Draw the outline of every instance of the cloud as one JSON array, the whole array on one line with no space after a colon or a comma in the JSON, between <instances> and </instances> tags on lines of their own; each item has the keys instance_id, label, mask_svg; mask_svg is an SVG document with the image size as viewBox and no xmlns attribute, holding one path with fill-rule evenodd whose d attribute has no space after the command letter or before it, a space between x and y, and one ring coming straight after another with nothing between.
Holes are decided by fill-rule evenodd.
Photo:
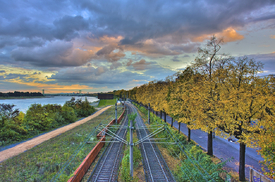
<instances>
[{"instance_id":1,"label":"cloud","mask_svg":"<svg viewBox=\"0 0 275 182\"><path fill-rule=\"evenodd\" d=\"M82 50L77 48L74 48L73 43L67 42L57 41L53 41L55 42L50 42L41 47L29 48L24 48L22 47L14 49L11 53L12 57L17 61L28 62L33 65L37 66L48 67L56 67L75 66L79 66L84 64L88 62L92 56L93 55L91 52Z\"/></svg>"},{"instance_id":2,"label":"cloud","mask_svg":"<svg viewBox=\"0 0 275 182\"><path fill-rule=\"evenodd\" d=\"M68 68L60 70L58 73L52 75L49 79L51 83L53 83L68 84L73 82L94 87L100 87L104 86L113 87L118 86L116 87L122 86L126 86L132 79L137 78L135 79L145 80L146 76L137 74L138 73L133 73L129 71L126 71L120 72L116 70L109 69L106 67L100 67L96 68L92 67L78 67L76 68Z\"/></svg>"},{"instance_id":3,"label":"cloud","mask_svg":"<svg viewBox=\"0 0 275 182\"><path fill-rule=\"evenodd\" d=\"M98 67L96 70L95 76L96 74L97 76L102 74L106 72L108 70L106 68L101 66L102 67Z\"/></svg>"},{"instance_id":4,"label":"cloud","mask_svg":"<svg viewBox=\"0 0 275 182\"><path fill-rule=\"evenodd\" d=\"M10 20L2 19L2 22L0 31L0 35L4 36L17 37L22 37L31 39L34 38L41 38L45 40L49 40L50 41L55 39L64 40L70 41L74 38L79 36L79 31L83 31L88 30L89 26L89 21L84 19L82 16L70 16L66 15L60 18L55 19L53 22L45 22L40 20L35 17L28 16L24 15L18 17Z\"/></svg>"},{"instance_id":5,"label":"cloud","mask_svg":"<svg viewBox=\"0 0 275 182\"><path fill-rule=\"evenodd\" d=\"M1 2L0 10L1 14L0 19L0 65L15 65L36 70L31 73L47 70L52 73L33 74L26 77L19 77L22 82L39 82L43 83L49 81L53 84L60 83L64 85L71 85L77 83L86 84L94 88L94 85L113 87L125 86L133 80L147 80L154 78L158 79L172 73L171 68L158 64L175 65L184 64L185 57L195 52L202 42L214 34L219 37L223 37L225 42L232 42L242 40L250 30L247 25L256 26L254 22L265 24L264 28L268 28L266 24L273 26L274 16L274 2L270 0L253 1L249 0L234 0L228 1L212 0L208 1L202 0L194 1L190 0L184 1L179 0L169 1L121 1L115 0L111 1L71 0L23 1L11 0L7 2ZM17 74L19 73L5 71L9 74ZM10 79L17 75L9 75ZM136 63L131 60L141 60ZM134 51L137 55L130 55ZM267 57L267 55L258 58Z\"/></svg>"},{"instance_id":6,"label":"cloud","mask_svg":"<svg viewBox=\"0 0 275 182\"><path fill-rule=\"evenodd\" d=\"M33 38L17 37L1 36L0 34L0 48L3 48L7 46L13 46L15 45L19 47L29 47L42 46L44 44L44 40L40 38L35 37Z\"/></svg>"},{"instance_id":7,"label":"cloud","mask_svg":"<svg viewBox=\"0 0 275 182\"><path fill-rule=\"evenodd\" d=\"M180 62L180 59L179 61L178 56L174 56L172 59L173 62Z\"/></svg>"},{"instance_id":8,"label":"cloud","mask_svg":"<svg viewBox=\"0 0 275 182\"><path fill-rule=\"evenodd\" d=\"M218 38L222 38L224 43L238 41L244 39L244 36L239 34L239 33L235 32L237 31L231 27L230 27L226 29L221 32L219 32L212 34L204 35L197 37L192 40L196 41L200 41L201 42L205 40L210 38L210 37L214 35Z\"/></svg>"},{"instance_id":9,"label":"cloud","mask_svg":"<svg viewBox=\"0 0 275 182\"><path fill-rule=\"evenodd\" d=\"M142 59L138 62L136 62L132 64L133 68L136 70L145 70L148 64L149 65L151 64L147 62L143 59Z\"/></svg>"},{"instance_id":10,"label":"cloud","mask_svg":"<svg viewBox=\"0 0 275 182\"><path fill-rule=\"evenodd\" d=\"M275 74L275 51L274 53L264 54L258 54L250 55L247 57L255 59L256 61L260 61L264 64L264 68L262 69L266 72L261 74L264 74L262 75L271 74Z\"/></svg>"},{"instance_id":11,"label":"cloud","mask_svg":"<svg viewBox=\"0 0 275 182\"><path fill-rule=\"evenodd\" d=\"M127 62L126 66L131 66L131 65L133 61L131 59Z\"/></svg>"},{"instance_id":12,"label":"cloud","mask_svg":"<svg viewBox=\"0 0 275 182\"><path fill-rule=\"evenodd\" d=\"M130 45L126 46L127 49L133 51L137 51L144 54L149 56L160 55L178 55L179 53L179 52L172 50L167 47L162 45L155 42L154 43L150 43L144 42L146 43L139 43L134 45Z\"/></svg>"},{"instance_id":13,"label":"cloud","mask_svg":"<svg viewBox=\"0 0 275 182\"><path fill-rule=\"evenodd\" d=\"M164 1L144 2L136 1L138 2L133 3L129 1L114 1L110 2L100 1L94 2L86 0L81 2L75 1L73 2L81 9L86 9L92 14L96 14L96 19L90 20L95 24L93 33L98 36L105 35L111 36L116 35L120 35L124 37L120 42L123 45L134 45L149 39L154 39L168 35L173 35L183 40L187 41L190 36L197 37L206 34L211 34L225 30L230 27L242 27L247 23L249 23L248 17L252 17L250 13L261 8L267 7L273 3L270 1L253 1L245 0L240 3L238 0L228 1L224 1L212 0L211 3L207 3L203 0L195 1L176 1L168 2ZM269 19L273 17L267 17L264 19ZM260 17L253 17L255 19Z\"/></svg>"},{"instance_id":14,"label":"cloud","mask_svg":"<svg viewBox=\"0 0 275 182\"><path fill-rule=\"evenodd\" d=\"M103 67L77 67L73 68L71 67L62 69L58 72L49 77L49 83L53 84L57 83L67 85L70 83L77 83L83 85L87 85L94 88L99 87L107 86L109 88L115 88L119 89L129 87L130 84L132 87L137 86L131 81L136 80L140 80L139 84L140 83L144 84L151 80L156 79L163 79L169 74L171 75L176 72L170 70L169 68L164 68L160 66L155 63L148 63L144 60L141 60L135 63L132 63L133 68L126 67L130 69L121 69L121 71L102 66ZM143 74L138 73L137 71L144 71Z\"/></svg>"},{"instance_id":15,"label":"cloud","mask_svg":"<svg viewBox=\"0 0 275 182\"><path fill-rule=\"evenodd\" d=\"M54 37L61 40L65 39L66 40L71 40L71 39L76 37L79 36L78 32L76 31L80 31L87 30L89 27L89 22L86 20L81 16L76 16L72 17L72 16L65 15L65 16L59 19L54 21L53 23L55 26L55 28L53 32Z\"/></svg>"},{"instance_id":16,"label":"cloud","mask_svg":"<svg viewBox=\"0 0 275 182\"><path fill-rule=\"evenodd\" d=\"M126 55L122 52L124 51L120 48L115 46L107 45L109 46L106 46L99 50L96 54L97 56L102 57L106 59L110 62L115 62L124 57Z\"/></svg>"},{"instance_id":17,"label":"cloud","mask_svg":"<svg viewBox=\"0 0 275 182\"><path fill-rule=\"evenodd\" d=\"M198 48L200 44L196 43L184 43L186 44L182 44L170 45L169 46L170 49L178 52L178 54L181 53L192 53L197 52Z\"/></svg>"},{"instance_id":18,"label":"cloud","mask_svg":"<svg viewBox=\"0 0 275 182\"><path fill-rule=\"evenodd\" d=\"M24 77L27 75L15 74L7 74L5 77L5 79L9 79L8 80L12 79L21 78L21 80L23 76Z\"/></svg>"},{"instance_id":19,"label":"cloud","mask_svg":"<svg viewBox=\"0 0 275 182\"><path fill-rule=\"evenodd\" d=\"M203 0L186 2L177 0L172 2L158 1L150 2L112 1L112 2L84 0L80 2L73 0L72 1L22 2L11 0L16 5L12 8L4 2L1 11L0 48L12 46L8 52L16 61L20 60L40 67L53 66L61 67L64 66L77 66L85 64L92 57L91 53L83 50L92 50L98 53L92 58L100 60L105 59L110 62L116 62L125 57L125 51L137 51L147 56L176 55L184 53L195 52L198 45L191 41L201 41L209 37L209 35L218 34L223 37L226 42L241 40L243 36L237 33L235 30L243 27L252 20L262 21L274 18L270 9L268 16L258 11L264 8L267 9L273 4L269 1L252 1L245 0L240 3L238 0L220 2L216 0L212 0L211 3L207 3ZM51 53L46 51L59 42L63 42L64 46L60 45ZM36 53L43 55L43 50L46 54L46 58L40 57L35 57ZM70 44L78 45L73 47ZM80 49L76 49L79 45Z\"/></svg>"}]
</instances>

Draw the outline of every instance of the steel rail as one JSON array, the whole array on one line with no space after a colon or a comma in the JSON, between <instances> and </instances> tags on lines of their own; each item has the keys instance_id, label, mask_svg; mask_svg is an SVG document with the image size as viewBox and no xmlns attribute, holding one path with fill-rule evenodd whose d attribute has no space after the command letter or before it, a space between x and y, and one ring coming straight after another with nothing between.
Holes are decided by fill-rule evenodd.
<instances>
[{"instance_id":1,"label":"steel rail","mask_svg":"<svg viewBox=\"0 0 275 182\"><path fill-rule=\"evenodd\" d=\"M142 151L144 161L143 166L148 169L147 174L147 176L145 173L146 178L148 178L147 181L174 181L173 177L170 171L171 170L164 169L165 164L166 164L164 159L158 156L162 154L156 152L154 147L150 139L150 137L144 137L144 135L148 135L148 132L139 114L138 114L136 119L137 123L136 121L137 128L141 128L137 130L138 136L141 139L146 138L145 142L140 142L139 144ZM133 112L137 113L137 111L135 107L131 105L130 107Z\"/></svg>"},{"instance_id":2,"label":"steel rail","mask_svg":"<svg viewBox=\"0 0 275 182\"><path fill-rule=\"evenodd\" d=\"M123 143L120 139L122 138L118 138L113 136L111 139L117 140L119 141L111 141L100 158L95 167L88 180L89 181L114 181L113 177L114 179L117 176L113 174L116 172L115 168L119 166L120 159L119 155L121 155L121 149L124 142ZM124 118L121 126L115 135L121 135L123 139L124 138L126 134L127 130L124 126L128 124L127 119L127 113Z\"/></svg>"}]
</instances>

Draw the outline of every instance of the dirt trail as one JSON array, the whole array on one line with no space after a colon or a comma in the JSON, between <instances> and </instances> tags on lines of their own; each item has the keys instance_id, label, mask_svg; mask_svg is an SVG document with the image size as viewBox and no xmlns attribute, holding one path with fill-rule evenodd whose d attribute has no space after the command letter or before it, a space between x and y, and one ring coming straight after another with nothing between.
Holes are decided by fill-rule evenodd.
<instances>
[{"instance_id":1,"label":"dirt trail","mask_svg":"<svg viewBox=\"0 0 275 182\"><path fill-rule=\"evenodd\" d=\"M58 135L72 129L77 126L82 124L96 117L106 110L112 106L108 106L98 111L94 114L90 116L76 122L47 133L32 139L23 143L19 144L14 147L5 150L0 152L0 162L24 152L32 148L37 145L41 144L41 143L50 139L57 136Z\"/></svg>"}]
</instances>

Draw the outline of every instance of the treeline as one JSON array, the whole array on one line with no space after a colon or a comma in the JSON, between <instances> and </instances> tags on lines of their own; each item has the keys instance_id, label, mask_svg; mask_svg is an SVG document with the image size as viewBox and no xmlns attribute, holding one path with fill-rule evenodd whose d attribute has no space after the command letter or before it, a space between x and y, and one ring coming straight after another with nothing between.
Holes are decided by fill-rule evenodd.
<instances>
[{"instance_id":1,"label":"treeline","mask_svg":"<svg viewBox=\"0 0 275 182\"><path fill-rule=\"evenodd\" d=\"M86 117L90 115L95 112L95 108L89 104L89 103L86 97L84 102L80 99L77 100L73 97L71 100L66 102L63 106L54 104L40 105L42 104L32 104L29 108L25 114L17 109L13 109L15 105L5 104L0 104L0 146L24 140L42 133L76 121L79 117Z\"/></svg>"},{"instance_id":2,"label":"treeline","mask_svg":"<svg viewBox=\"0 0 275 182\"><path fill-rule=\"evenodd\" d=\"M15 91L13 92L4 93L0 92L0 97L40 97L41 95L41 97L44 95L39 92L23 92Z\"/></svg>"},{"instance_id":3,"label":"treeline","mask_svg":"<svg viewBox=\"0 0 275 182\"><path fill-rule=\"evenodd\" d=\"M274 92L275 80L273 76L261 77L257 74L262 71L263 63L244 57L235 58L230 56L218 54L221 47L221 41L212 37L204 48L199 48L198 56L191 65L182 72L168 78L164 81L153 81L125 92L129 93L130 98L147 106L150 102L150 106L156 111L161 111L166 113L180 122L187 124L189 131L196 129L200 129L208 133L208 154L213 156L213 140L212 136L213 132L217 135L235 136L240 144L239 173L239 178L241 181L245 180L245 146L258 147L261 154L264 159L264 165L270 170L265 173L271 177L275 178L275 126L274 122L275 112L275 101Z\"/></svg>"}]
</instances>

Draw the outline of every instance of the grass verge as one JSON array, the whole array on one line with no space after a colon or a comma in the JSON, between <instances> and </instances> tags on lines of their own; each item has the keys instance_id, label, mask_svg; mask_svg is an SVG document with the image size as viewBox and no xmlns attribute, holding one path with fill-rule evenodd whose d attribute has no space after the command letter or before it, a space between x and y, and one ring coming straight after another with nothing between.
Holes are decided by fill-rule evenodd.
<instances>
[{"instance_id":1,"label":"grass verge","mask_svg":"<svg viewBox=\"0 0 275 182\"><path fill-rule=\"evenodd\" d=\"M96 141L96 134L98 133L95 128L97 126L101 123L102 124L106 124L110 122L114 117L114 107L111 107L103 113L97 117L64 133L41 144L19 155L12 158L6 160L0 163L0 181L48 181L67 181L73 173L78 167L86 156L96 144L98 142L94 142L91 144L86 144L86 140L92 141ZM122 107L118 107L118 116L122 113L123 109Z\"/></svg>"},{"instance_id":2,"label":"grass verge","mask_svg":"<svg viewBox=\"0 0 275 182\"><path fill-rule=\"evenodd\" d=\"M168 125L162 120L151 113L151 124L161 124L166 125L164 131L155 136L157 138L166 138L166 141L169 142L177 141L177 144L172 145L166 144L157 144L169 168L173 174L176 181L201 181L214 179L216 181L226 181L226 178L230 177L231 181L235 181L223 168L225 162L222 163L217 159L212 158L205 153L200 147L196 146L195 142L191 141L189 144L187 141L187 137L179 133ZM142 107L138 107L141 116L145 123L147 121L147 115L148 111Z\"/></svg>"},{"instance_id":3,"label":"grass verge","mask_svg":"<svg viewBox=\"0 0 275 182\"><path fill-rule=\"evenodd\" d=\"M116 101L116 99L105 100L101 99L99 102L98 106L96 107L104 107L108 105L115 105Z\"/></svg>"},{"instance_id":4,"label":"grass verge","mask_svg":"<svg viewBox=\"0 0 275 182\"><path fill-rule=\"evenodd\" d=\"M131 179L130 174L130 170L129 159L130 151L129 146L124 146L124 155L122 159L121 165L119 169L118 181L129 182L140 182L145 181L145 179L142 162L142 158L139 147L138 146L134 146L133 149L133 163L134 168L133 175L133 179ZM133 135L133 143L137 142L138 140L136 132L134 132ZM130 133L128 130L126 137L128 142L130 141Z\"/></svg>"}]
</instances>

